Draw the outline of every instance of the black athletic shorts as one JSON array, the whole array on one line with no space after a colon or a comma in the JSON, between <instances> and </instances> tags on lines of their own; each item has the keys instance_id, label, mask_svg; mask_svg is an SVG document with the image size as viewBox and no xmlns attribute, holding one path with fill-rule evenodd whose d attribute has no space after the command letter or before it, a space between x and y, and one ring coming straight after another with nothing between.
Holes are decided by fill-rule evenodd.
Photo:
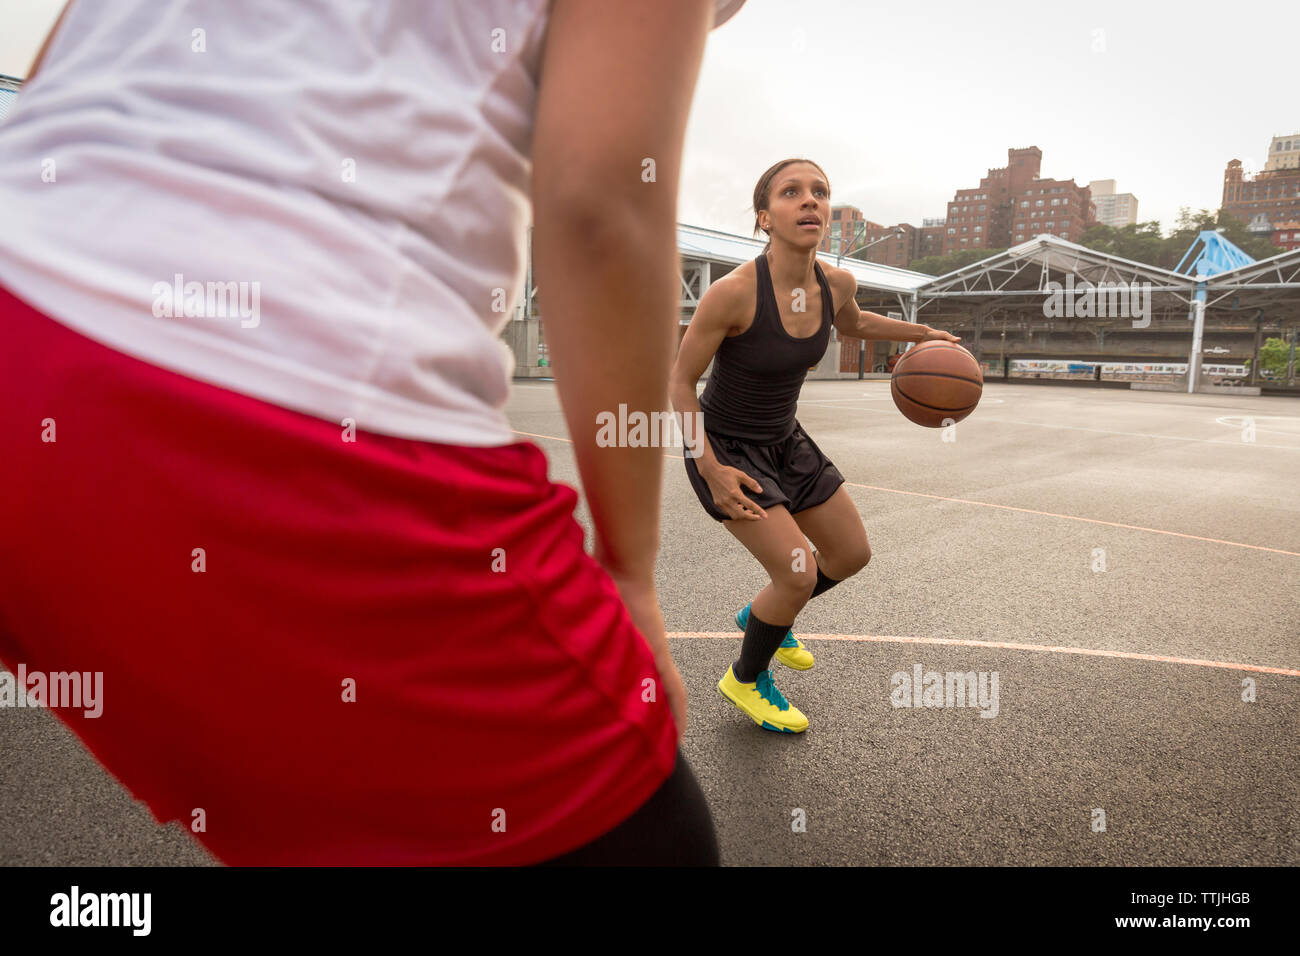
<instances>
[{"instance_id":1,"label":"black athletic shorts","mask_svg":"<svg viewBox=\"0 0 1300 956\"><path fill-rule=\"evenodd\" d=\"M706 433L719 463L739 469L757 480L762 486L761 494L742 485L742 492L764 510L783 504L791 514L825 503L844 481L844 477L796 421L794 431L785 441L769 445L755 444L747 440L715 433ZM688 478L706 512L717 521L732 520L714 505L712 492L698 471L695 459L686 456L685 463Z\"/></svg>"},{"instance_id":2,"label":"black athletic shorts","mask_svg":"<svg viewBox=\"0 0 1300 956\"><path fill-rule=\"evenodd\" d=\"M710 810L704 794L686 758L679 747L674 771L650 799L629 818L615 828L588 844L562 856L543 862L540 866L718 866L720 862L719 848Z\"/></svg>"}]
</instances>

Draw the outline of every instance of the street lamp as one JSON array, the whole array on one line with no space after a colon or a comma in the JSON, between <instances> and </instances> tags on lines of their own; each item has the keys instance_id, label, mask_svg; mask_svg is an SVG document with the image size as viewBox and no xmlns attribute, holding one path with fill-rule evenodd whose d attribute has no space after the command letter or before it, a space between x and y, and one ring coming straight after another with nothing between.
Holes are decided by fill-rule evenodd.
<instances>
[{"instance_id":1,"label":"street lamp","mask_svg":"<svg viewBox=\"0 0 1300 956\"><path fill-rule=\"evenodd\" d=\"M854 245L865 230L866 225L865 220L851 239L847 250L843 249L843 241L839 240L841 250L837 255L837 268L842 265L842 259L853 251L864 251L879 243L892 238L901 238L905 236L905 231L900 228L896 228L890 233L868 243L859 249L855 249Z\"/></svg>"}]
</instances>

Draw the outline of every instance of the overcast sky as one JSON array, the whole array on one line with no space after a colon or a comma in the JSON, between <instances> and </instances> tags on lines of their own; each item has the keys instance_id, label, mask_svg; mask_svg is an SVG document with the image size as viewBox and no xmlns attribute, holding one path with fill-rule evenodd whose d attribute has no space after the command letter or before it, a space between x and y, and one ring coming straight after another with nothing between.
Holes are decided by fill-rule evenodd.
<instances>
[{"instance_id":1,"label":"overcast sky","mask_svg":"<svg viewBox=\"0 0 1300 956\"><path fill-rule=\"evenodd\" d=\"M1077 180L1112 179L1139 199L1139 218L1171 226L1180 207L1218 209L1225 163L1237 157L1250 169L1262 169L1271 136L1300 132L1300 4L1294 0L1258 0L1238 7L1204 0L1111 0L1066 4L1008 0L981 4L954 0L750 0L732 21L711 34L688 132L678 216L683 222L748 235L752 229L751 196L756 179L769 164L787 156L808 156L821 164L831 180L833 201L852 203L882 225L943 216L955 189L976 187L988 168L1006 165L1007 147L1037 146L1043 151L1042 176ZM0 72L22 77L63 0L0 0Z\"/></svg>"},{"instance_id":2,"label":"overcast sky","mask_svg":"<svg viewBox=\"0 0 1300 956\"><path fill-rule=\"evenodd\" d=\"M1167 229L1183 207L1218 209L1226 161L1239 157L1249 169L1262 168L1271 136L1300 132L1300 4L1293 0L1259 0L1236 7L1216 1L1056 3L1010 0L982 3L924 0L920 2L750 0L733 20L712 33L689 127L679 217L684 222L750 234L753 184L768 164L789 156L808 156L822 165L831 181L833 201L852 203L881 225L943 216L956 188L976 188L989 167L1006 166L1008 147L1038 146L1043 152L1041 176L1076 180L1117 179L1117 190L1137 195L1140 220L1159 219Z\"/></svg>"}]
</instances>

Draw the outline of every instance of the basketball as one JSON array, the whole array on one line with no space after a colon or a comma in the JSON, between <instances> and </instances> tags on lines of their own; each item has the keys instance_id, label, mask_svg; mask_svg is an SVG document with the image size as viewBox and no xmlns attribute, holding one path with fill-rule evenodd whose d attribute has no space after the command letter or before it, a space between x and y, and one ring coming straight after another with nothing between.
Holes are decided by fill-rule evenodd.
<instances>
[{"instance_id":1,"label":"basketball","mask_svg":"<svg viewBox=\"0 0 1300 956\"><path fill-rule=\"evenodd\" d=\"M907 419L924 427L935 428L961 421L973 412L981 397L983 380L981 369L972 354L960 345L942 341L928 341L911 347L896 363L891 379L891 393L895 404Z\"/></svg>"}]
</instances>

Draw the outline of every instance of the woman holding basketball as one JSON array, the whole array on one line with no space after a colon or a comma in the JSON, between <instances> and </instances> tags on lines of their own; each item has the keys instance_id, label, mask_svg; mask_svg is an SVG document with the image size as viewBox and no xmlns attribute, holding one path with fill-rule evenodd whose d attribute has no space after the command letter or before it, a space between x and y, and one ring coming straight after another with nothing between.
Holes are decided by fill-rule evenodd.
<instances>
[{"instance_id":1,"label":"woman holding basketball","mask_svg":"<svg viewBox=\"0 0 1300 956\"><path fill-rule=\"evenodd\" d=\"M870 545L856 507L841 486L845 478L803 430L794 415L805 374L826 353L832 324L843 334L887 341L960 341L950 333L861 311L855 302L856 280L848 270L821 266L815 257L830 219L830 188L824 171L808 159L787 159L766 170L754 189L755 226L770 237L763 254L709 286L682 341L669 385L675 411L701 417L706 438L685 461L688 477L707 514L724 524L763 566L771 581L735 618L744 635L741 654L718 684L720 692L764 729L792 733L805 731L809 720L776 689L768 666L773 658L799 671L813 667L813 655L793 636L792 623L807 601L861 570L871 558ZM704 393L697 399L695 385L712 358L715 366ZM806 560L808 539L816 547L811 564Z\"/></svg>"}]
</instances>

